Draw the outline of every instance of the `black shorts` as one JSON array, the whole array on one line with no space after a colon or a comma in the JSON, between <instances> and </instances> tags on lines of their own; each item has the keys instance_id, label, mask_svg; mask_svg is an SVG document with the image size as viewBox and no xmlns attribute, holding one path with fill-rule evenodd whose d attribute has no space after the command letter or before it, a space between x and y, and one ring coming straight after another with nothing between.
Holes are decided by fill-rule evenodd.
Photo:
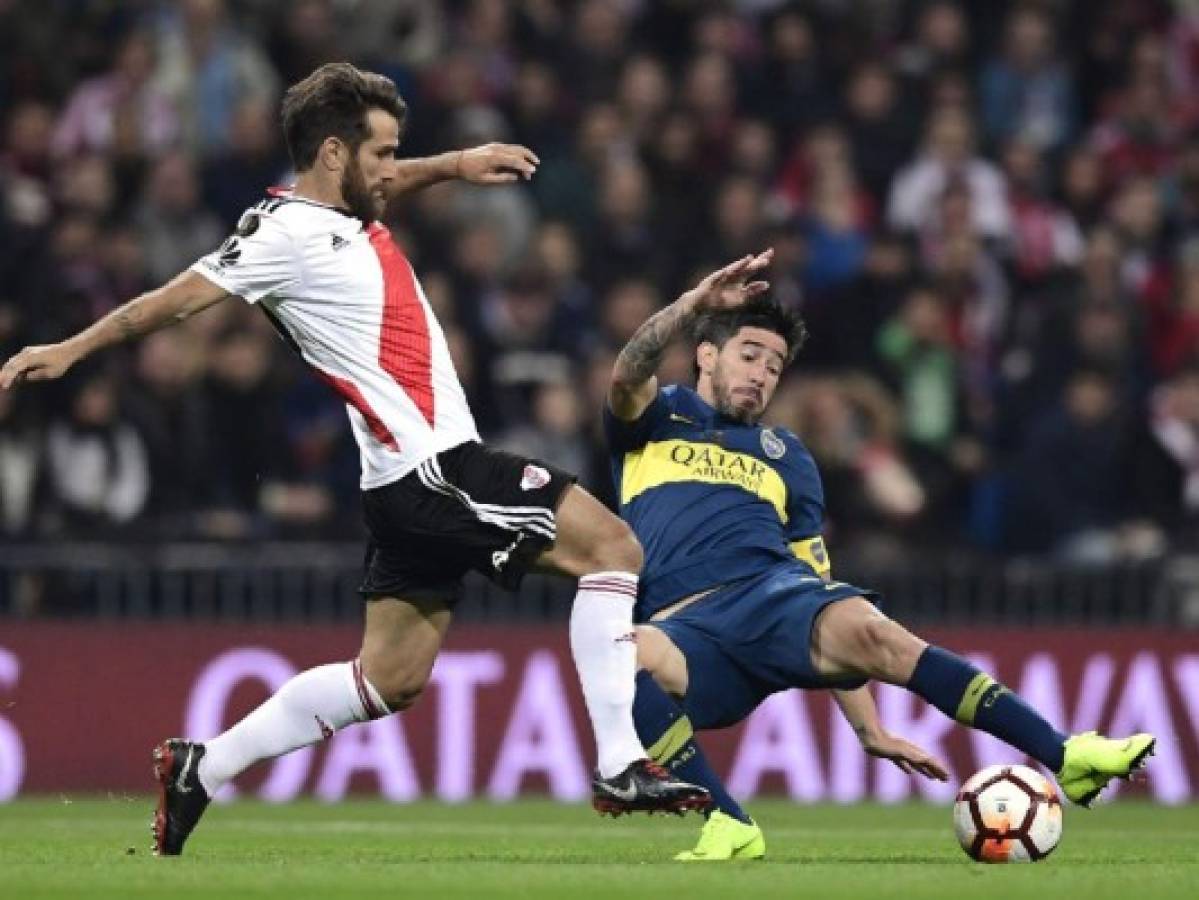
<instances>
[{"instance_id":1,"label":"black shorts","mask_svg":"<svg viewBox=\"0 0 1199 900\"><path fill-rule=\"evenodd\" d=\"M464 573L475 569L506 589L514 590L540 554L555 543L557 506L574 477L540 461L487 448L478 442L468 442L436 455L396 482L362 492L365 519L370 536L364 561L365 575L359 591L366 599L384 596L415 599L440 599L452 603L458 598Z\"/></svg>"}]
</instances>

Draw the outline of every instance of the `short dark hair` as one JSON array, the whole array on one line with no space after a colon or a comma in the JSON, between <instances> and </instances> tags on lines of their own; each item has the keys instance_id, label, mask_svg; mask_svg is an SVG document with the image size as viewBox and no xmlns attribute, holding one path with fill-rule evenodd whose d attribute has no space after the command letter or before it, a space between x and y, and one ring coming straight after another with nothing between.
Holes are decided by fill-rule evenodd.
<instances>
[{"instance_id":1,"label":"short dark hair","mask_svg":"<svg viewBox=\"0 0 1199 900\"><path fill-rule=\"evenodd\" d=\"M407 107L392 80L382 75L362 71L348 63L327 63L289 88L283 97L281 118L285 141L293 164L299 173L312 168L321 144L330 136L339 138L355 151L369 135L367 115L371 109L380 109L394 116L402 128L406 119Z\"/></svg>"},{"instance_id":2,"label":"short dark hair","mask_svg":"<svg viewBox=\"0 0 1199 900\"><path fill-rule=\"evenodd\" d=\"M760 328L780 335L786 342L788 350L784 363L789 364L793 361L808 337L806 326L799 312L766 295L759 295L736 307L719 309L703 313L696 322L693 332L697 344L709 342L721 348L744 327Z\"/></svg>"}]
</instances>

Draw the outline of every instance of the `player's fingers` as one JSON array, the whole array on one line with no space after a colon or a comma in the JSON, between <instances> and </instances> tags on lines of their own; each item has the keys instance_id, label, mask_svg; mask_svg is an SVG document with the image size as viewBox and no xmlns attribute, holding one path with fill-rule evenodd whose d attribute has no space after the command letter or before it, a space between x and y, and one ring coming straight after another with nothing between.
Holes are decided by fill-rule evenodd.
<instances>
[{"instance_id":1,"label":"player's fingers","mask_svg":"<svg viewBox=\"0 0 1199 900\"><path fill-rule=\"evenodd\" d=\"M525 156L514 149L502 154L499 160L498 167L518 172L527 179L532 177L536 170L536 163L530 161Z\"/></svg>"},{"instance_id":2,"label":"player's fingers","mask_svg":"<svg viewBox=\"0 0 1199 900\"><path fill-rule=\"evenodd\" d=\"M748 266L749 271L757 271L768 266L772 260L774 253L774 248L772 247L753 257Z\"/></svg>"},{"instance_id":3,"label":"player's fingers","mask_svg":"<svg viewBox=\"0 0 1199 900\"><path fill-rule=\"evenodd\" d=\"M894 757L892 760L898 768L900 768L905 774L912 775L914 774L911 764L903 757Z\"/></svg>"},{"instance_id":4,"label":"player's fingers","mask_svg":"<svg viewBox=\"0 0 1199 900\"><path fill-rule=\"evenodd\" d=\"M513 150L519 158L534 168L540 165L540 159L529 148L517 145L513 145Z\"/></svg>"},{"instance_id":5,"label":"player's fingers","mask_svg":"<svg viewBox=\"0 0 1199 900\"><path fill-rule=\"evenodd\" d=\"M704 280L709 288L722 286L728 282L731 265L720 268L712 273Z\"/></svg>"},{"instance_id":6,"label":"player's fingers","mask_svg":"<svg viewBox=\"0 0 1199 900\"><path fill-rule=\"evenodd\" d=\"M925 764L931 776L941 781L948 781L949 777L949 772L945 764L935 758L929 757Z\"/></svg>"},{"instance_id":7,"label":"player's fingers","mask_svg":"<svg viewBox=\"0 0 1199 900\"><path fill-rule=\"evenodd\" d=\"M747 255L726 266L717 272L717 284L726 284L735 280L743 273L754 257Z\"/></svg>"},{"instance_id":8,"label":"player's fingers","mask_svg":"<svg viewBox=\"0 0 1199 900\"><path fill-rule=\"evenodd\" d=\"M480 182L484 184L498 184L509 183L517 181L519 177L517 173L509 171L498 171L496 172L487 172L480 176Z\"/></svg>"},{"instance_id":9,"label":"player's fingers","mask_svg":"<svg viewBox=\"0 0 1199 900\"><path fill-rule=\"evenodd\" d=\"M7 389L20 381L24 371L24 367L22 358L23 354L18 355L8 360L0 371L0 386Z\"/></svg>"},{"instance_id":10,"label":"player's fingers","mask_svg":"<svg viewBox=\"0 0 1199 900\"><path fill-rule=\"evenodd\" d=\"M540 164L540 160L533 151L523 145L509 144L500 144L496 147L507 155L519 158L525 162L535 167Z\"/></svg>"},{"instance_id":11,"label":"player's fingers","mask_svg":"<svg viewBox=\"0 0 1199 900\"><path fill-rule=\"evenodd\" d=\"M938 780L945 780L947 774L935 759L923 751L912 751L907 757L910 763L925 777Z\"/></svg>"},{"instance_id":12,"label":"player's fingers","mask_svg":"<svg viewBox=\"0 0 1199 900\"><path fill-rule=\"evenodd\" d=\"M769 282L763 281L755 281L745 285L745 292L747 297L755 296L769 290Z\"/></svg>"}]
</instances>

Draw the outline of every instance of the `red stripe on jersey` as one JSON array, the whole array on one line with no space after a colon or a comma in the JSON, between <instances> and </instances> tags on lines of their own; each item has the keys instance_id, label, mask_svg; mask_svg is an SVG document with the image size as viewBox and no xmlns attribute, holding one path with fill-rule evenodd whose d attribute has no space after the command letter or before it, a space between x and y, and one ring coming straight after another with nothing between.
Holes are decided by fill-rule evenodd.
<instances>
[{"instance_id":1,"label":"red stripe on jersey","mask_svg":"<svg viewBox=\"0 0 1199 900\"><path fill-rule=\"evenodd\" d=\"M392 239L388 228L377 222L369 227L369 238L381 265L384 282L384 307L380 338L379 361L382 368L404 389L430 426L434 426L435 411L431 361L431 342L428 324L409 263Z\"/></svg>"},{"instance_id":2,"label":"red stripe on jersey","mask_svg":"<svg viewBox=\"0 0 1199 900\"><path fill-rule=\"evenodd\" d=\"M389 448L398 452L400 448L396 439L356 386L349 380L340 378L314 366L313 370L319 378L335 390L347 404L353 407L362 415L374 437L381 443Z\"/></svg>"}]
</instances>

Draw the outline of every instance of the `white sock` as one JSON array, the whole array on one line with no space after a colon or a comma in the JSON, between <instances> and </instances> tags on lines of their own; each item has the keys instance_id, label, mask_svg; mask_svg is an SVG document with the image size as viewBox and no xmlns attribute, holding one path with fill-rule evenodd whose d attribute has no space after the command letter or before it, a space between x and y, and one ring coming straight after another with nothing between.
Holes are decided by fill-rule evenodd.
<instances>
[{"instance_id":1,"label":"white sock","mask_svg":"<svg viewBox=\"0 0 1199 900\"><path fill-rule=\"evenodd\" d=\"M205 743L205 754L200 761L197 774L204 789L212 796L229 781L258 761L275 757L322 740L347 725L387 715L389 711L376 690L362 674L359 660L323 665L300 673L288 681L270 698L225 732Z\"/></svg>"},{"instance_id":2,"label":"white sock","mask_svg":"<svg viewBox=\"0 0 1199 900\"><path fill-rule=\"evenodd\" d=\"M571 613L569 631L572 652L597 744L599 773L604 779L618 774L634 761L647 756L636 732L632 712L635 691L636 647L632 615L636 597L638 576L625 572L594 573L580 578Z\"/></svg>"}]
</instances>

